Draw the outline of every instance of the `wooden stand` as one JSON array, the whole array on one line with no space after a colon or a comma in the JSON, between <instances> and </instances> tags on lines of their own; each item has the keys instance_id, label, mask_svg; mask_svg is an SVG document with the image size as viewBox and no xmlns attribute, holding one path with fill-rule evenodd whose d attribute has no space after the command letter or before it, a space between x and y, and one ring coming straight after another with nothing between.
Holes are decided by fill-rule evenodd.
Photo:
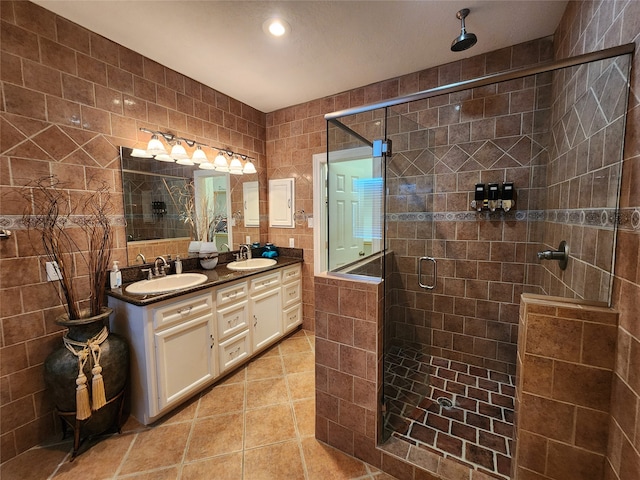
<instances>
[{"instance_id":1,"label":"wooden stand","mask_svg":"<svg viewBox=\"0 0 640 480\"><path fill-rule=\"evenodd\" d=\"M72 428L74 435L74 441L72 455L70 461L72 463L78 453L81 444L83 439L81 438L82 426L88 420L78 420L76 417L76 412L63 412L56 409L55 411L60 419L62 428L63 439L67 437L68 428ZM124 404L124 388L118 394L108 401L104 408L108 405L114 402L119 402L115 426L117 427L117 433L121 433L123 408Z\"/></svg>"}]
</instances>

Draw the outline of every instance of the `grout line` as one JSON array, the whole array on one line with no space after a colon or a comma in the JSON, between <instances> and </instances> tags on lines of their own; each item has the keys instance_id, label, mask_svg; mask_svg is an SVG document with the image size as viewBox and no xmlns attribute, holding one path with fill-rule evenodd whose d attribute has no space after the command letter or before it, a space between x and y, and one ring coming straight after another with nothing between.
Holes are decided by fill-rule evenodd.
<instances>
[{"instance_id":1,"label":"grout line","mask_svg":"<svg viewBox=\"0 0 640 480\"><path fill-rule=\"evenodd\" d=\"M135 435L128 448L119 465L114 474L113 478L117 478L122 470L123 467L127 460L132 449L138 438L139 433L135 433L134 435Z\"/></svg>"}]
</instances>

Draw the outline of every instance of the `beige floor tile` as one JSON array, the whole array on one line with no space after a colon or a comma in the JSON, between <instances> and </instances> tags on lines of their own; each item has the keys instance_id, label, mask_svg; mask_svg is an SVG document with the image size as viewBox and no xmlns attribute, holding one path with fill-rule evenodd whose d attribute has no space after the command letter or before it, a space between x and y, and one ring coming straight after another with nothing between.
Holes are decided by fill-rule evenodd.
<instances>
[{"instance_id":1,"label":"beige floor tile","mask_svg":"<svg viewBox=\"0 0 640 480\"><path fill-rule=\"evenodd\" d=\"M304 337L290 337L284 340L279 344L280 352L282 355L286 355L296 353L308 352L312 352L311 344L306 336Z\"/></svg>"},{"instance_id":2,"label":"beige floor tile","mask_svg":"<svg viewBox=\"0 0 640 480\"><path fill-rule=\"evenodd\" d=\"M189 461L241 451L243 447L243 432L244 426L242 413L236 413L228 415L221 415L199 419L195 423L187 451L186 460Z\"/></svg>"},{"instance_id":3,"label":"beige floor tile","mask_svg":"<svg viewBox=\"0 0 640 480\"><path fill-rule=\"evenodd\" d=\"M311 352L301 352L303 353L298 353L283 355L282 357L286 374L306 372L307 371L315 371L315 355Z\"/></svg>"},{"instance_id":4,"label":"beige floor tile","mask_svg":"<svg viewBox=\"0 0 640 480\"><path fill-rule=\"evenodd\" d=\"M179 466L173 466L173 467L157 469L151 471L135 474L123 476L117 476L116 478L125 480L177 480L179 477Z\"/></svg>"},{"instance_id":5,"label":"beige floor tile","mask_svg":"<svg viewBox=\"0 0 640 480\"><path fill-rule=\"evenodd\" d=\"M297 480L305 478L301 455L297 441L292 441L249 450L245 452L244 480ZM332 477L325 477L326 480Z\"/></svg>"},{"instance_id":6,"label":"beige floor tile","mask_svg":"<svg viewBox=\"0 0 640 480\"><path fill-rule=\"evenodd\" d=\"M218 385L225 385L242 382L246 381L246 367L242 366L237 370L231 373L218 383Z\"/></svg>"},{"instance_id":7,"label":"beige floor tile","mask_svg":"<svg viewBox=\"0 0 640 480\"><path fill-rule=\"evenodd\" d=\"M143 431L152 427L146 426L141 423L134 417L130 415L126 420L124 424L121 429L121 433L135 433Z\"/></svg>"},{"instance_id":8,"label":"beige floor tile","mask_svg":"<svg viewBox=\"0 0 640 480\"><path fill-rule=\"evenodd\" d=\"M60 463L70 452L72 448L72 442L65 442L58 444L42 448L33 448L0 465L0 478L3 480L42 480L46 479L53 473Z\"/></svg>"},{"instance_id":9,"label":"beige floor tile","mask_svg":"<svg viewBox=\"0 0 640 480\"><path fill-rule=\"evenodd\" d=\"M295 438L296 434L293 417L293 413L290 405L286 404L270 406L246 412L245 439L245 448L252 448L276 443Z\"/></svg>"},{"instance_id":10,"label":"beige floor tile","mask_svg":"<svg viewBox=\"0 0 640 480\"><path fill-rule=\"evenodd\" d=\"M133 445L122 467L120 474L135 473L158 468L171 466L179 463L182 459L188 436L192 423L178 423L169 425L161 425L149 430L137 434Z\"/></svg>"},{"instance_id":11,"label":"beige floor tile","mask_svg":"<svg viewBox=\"0 0 640 480\"><path fill-rule=\"evenodd\" d=\"M122 463L128 450L137 435L134 434L116 434L106 437L98 437L90 441L84 442L81 446L79 455L75 458L73 462L66 462L62 464L53 478L57 480L73 480L79 478L104 479L113 477Z\"/></svg>"},{"instance_id":12,"label":"beige floor tile","mask_svg":"<svg viewBox=\"0 0 640 480\"><path fill-rule=\"evenodd\" d=\"M155 422L156 425L166 425L174 423L189 422L195 417L199 399L199 395L197 395L189 400Z\"/></svg>"},{"instance_id":13,"label":"beige floor tile","mask_svg":"<svg viewBox=\"0 0 640 480\"><path fill-rule=\"evenodd\" d=\"M289 398L286 383L284 378L275 378L273 379L261 380L257 381L247 382L246 405L248 409L259 408L264 406L282 403L289 403Z\"/></svg>"},{"instance_id":14,"label":"beige floor tile","mask_svg":"<svg viewBox=\"0 0 640 480\"><path fill-rule=\"evenodd\" d=\"M296 400L306 398L313 398L315 395L315 372L306 372L295 374L291 374L287 376L287 381L292 399Z\"/></svg>"},{"instance_id":15,"label":"beige floor tile","mask_svg":"<svg viewBox=\"0 0 640 480\"><path fill-rule=\"evenodd\" d=\"M242 478L243 460L243 453L239 452L233 454L220 456L196 462L185 464L182 473L181 480L201 480L205 479L228 480L238 480Z\"/></svg>"},{"instance_id":16,"label":"beige floor tile","mask_svg":"<svg viewBox=\"0 0 640 480\"><path fill-rule=\"evenodd\" d=\"M198 418L208 416L225 414L242 411L244 407L245 383L237 383L228 385L217 385L202 394L197 414Z\"/></svg>"},{"instance_id":17,"label":"beige floor tile","mask_svg":"<svg viewBox=\"0 0 640 480\"><path fill-rule=\"evenodd\" d=\"M360 477L368 474L367 469L364 463L318 441L314 438L307 438L301 440L305 464L306 464L309 480L321 480L329 478L337 480L342 479L346 480Z\"/></svg>"},{"instance_id":18,"label":"beige floor tile","mask_svg":"<svg viewBox=\"0 0 640 480\"><path fill-rule=\"evenodd\" d=\"M294 415L296 424L300 437L315 436L315 398L299 400L292 403L294 411Z\"/></svg>"},{"instance_id":19,"label":"beige floor tile","mask_svg":"<svg viewBox=\"0 0 640 480\"><path fill-rule=\"evenodd\" d=\"M282 377L284 374L284 370L282 364L281 356L271 356L269 357L264 357L251 361L247 367L247 380L250 381L278 377Z\"/></svg>"}]
</instances>

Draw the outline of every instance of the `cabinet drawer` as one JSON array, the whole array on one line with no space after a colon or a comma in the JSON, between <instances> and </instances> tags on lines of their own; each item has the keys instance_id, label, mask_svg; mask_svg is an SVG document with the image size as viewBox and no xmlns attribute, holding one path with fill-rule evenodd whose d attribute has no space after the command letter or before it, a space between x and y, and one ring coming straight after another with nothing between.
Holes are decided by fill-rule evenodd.
<instances>
[{"instance_id":1,"label":"cabinet drawer","mask_svg":"<svg viewBox=\"0 0 640 480\"><path fill-rule=\"evenodd\" d=\"M210 293L180 301L174 302L170 305L154 309L153 316L154 327L156 330L168 327L203 315L208 313L212 313L213 307L212 295Z\"/></svg>"},{"instance_id":2,"label":"cabinet drawer","mask_svg":"<svg viewBox=\"0 0 640 480\"><path fill-rule=\"evenodd\" d=\"M302 323L302 304L298 304L283 311L284 333L287 333Z\"/></svg>"},{"instance_id":3,"label":"cabinet drawer","mask_svg":"<svg viewBox=\"0 0 640 480\"><path fill-rule=\"evenodd\" d=\"M248 328L248 303L245 299L244 301L229 306L223 309L219 309L217 312L217 328L219 339L222 340L244 329Z\"/></svg>"},{"instance_id":4,"label":"cabinet drawer","mask_svg":"<svg viewBox=\"0 0 640 480\"><path fill-rule=\"evenodd\" d=\"M257 292L262 291L278 286L280 283L280 271L273 273L258 277L258 278L251 280L251 292Z\"/></svg>"},{"instance_id":5,"label":"cabinet drawer","mask_svg":"<svg viewBox=\"0 0 640 480\"><path fill-rule=\"evenodd\" d=\"M247 330L225 341L220 343L218 348L220 367L220 374L245 360L244 359L248 357L250 353L249 331Z\"/></svg>"},{"instance_id":6,"label":"cabinet drawer","mask_svg":"<svg viewBox=\"0 0 640 480\"><path fill-rule=\"evenodd\" d=\"M300 302L301 296L301 281L283 285L283 307L285 308Z\"/></svg>"},{"instance_id":7,"label":"cabinet drawer","mask_svg":"<svg viewBox=\"0 0 640 480\"><path fill-rule=\"evenodd\" d=\"M291 282L297 280L301 278L301 266L297 264L292 266L288 267L282 269L282 283L286 283Z\"/></svg>"},{"instance_id":8,"label":"cabinet drawer","mask_svg":"<svg viewBox=\"0 0 640 480\"><path fill-rule=\"evenodd\" d=\"M241 282L231 286L219 289L217 292L217 305L218 307L229 304L231 302L235 302L244 300L247 296L247 281Z\"/></svg>"}]
</instances>

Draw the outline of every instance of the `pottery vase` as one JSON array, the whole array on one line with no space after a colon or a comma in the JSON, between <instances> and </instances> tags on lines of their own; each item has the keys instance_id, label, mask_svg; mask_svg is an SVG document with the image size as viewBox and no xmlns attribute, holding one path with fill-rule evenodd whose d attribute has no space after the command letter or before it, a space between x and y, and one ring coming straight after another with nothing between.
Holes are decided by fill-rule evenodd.
<instances>
[{"instance_id":1,"label":"pottery vase","mask_svg":"<svg viewBox=\"0 0 640 480\"><path fill-rule=\"evenodd\" d=\"M121 396L127 381L129 369L129 348L127 342L118 335L110 333L100 345L100 356L99 363L102 368L102 376L106 401L105 405L91 412L89 417L81 421L82 436L88 436L102 433L114 426L120 428L117 424L121 414L122 402ZM78 358L63 343L47 357L44 364L44 377L50 397L60 416L76 412L76 382L79 372ZM108 319L113 310L105 307L99 315L87 318L70 320L66 314L57 319L57 323L68 328L67 338L76 342L85 343L99 334L104 326L108 326ZM83 368L90 399L92 391L92 369L94 365L92 355L88 354L89 359Z\"/></svg>"}]
</instances>

